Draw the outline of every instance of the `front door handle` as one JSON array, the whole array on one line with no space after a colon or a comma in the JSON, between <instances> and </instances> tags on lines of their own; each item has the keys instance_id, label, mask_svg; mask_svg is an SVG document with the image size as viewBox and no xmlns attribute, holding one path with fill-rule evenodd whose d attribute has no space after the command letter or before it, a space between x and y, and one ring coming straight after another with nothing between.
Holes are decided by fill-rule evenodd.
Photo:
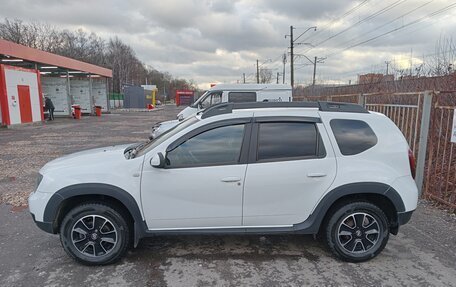
<instances>
[{"instance_id":1,"label":"front door handle","mask_svg":"<svg viewBox=\"0 0 456 287\"><path fill-rule=\"evenodd\" d=\"M324 177L327 175L324 173L308 173L307 176L310 177Z\"/></svg>"},{"instance_id":2,"label":"front door handle","mask_svg":"<svg viewBox=\"0 0 456 287\"><path fill-rule=\"evenodd\" d=\"M241 181L241 178L239 177L227 177L220 180L223 182L237 182Z\"/></svg>"}]
</instances>

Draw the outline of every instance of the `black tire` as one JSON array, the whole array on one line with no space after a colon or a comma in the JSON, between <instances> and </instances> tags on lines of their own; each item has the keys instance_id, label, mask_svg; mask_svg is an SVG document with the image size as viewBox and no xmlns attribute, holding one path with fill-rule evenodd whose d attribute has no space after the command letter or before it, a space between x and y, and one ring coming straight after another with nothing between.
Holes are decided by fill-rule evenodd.
<instances>
[{"instance_id":1,"label":"black tire","mask_svg":"<svg viewBox=\"0 0 456 287\"><path fill-rule=\"evenodd\" d=\"M389 239L389 227L388 220L384 212L380 208L373 204L366 202L349 203L340 207L334 211L328 221L326 228L326 241L332 253L342 260L352 262L359 262L366 261L375 257L383 250Z\"/></svg>"},{"instance_id":2,"label":"black tire","mask_svg":"<svg viewBox=\"0 0 456 287\"><path fill-rule=\"evenodd\" d=\"M64 218L60 227L60 240L64 249L71 258L85 265L104 265L111 264L117 261L124 255L128 248L129 244L129 227L123 215L111 207L107 205L99 203L87 203L78 206L69 211Z\"/></svg>"}]
</instances>

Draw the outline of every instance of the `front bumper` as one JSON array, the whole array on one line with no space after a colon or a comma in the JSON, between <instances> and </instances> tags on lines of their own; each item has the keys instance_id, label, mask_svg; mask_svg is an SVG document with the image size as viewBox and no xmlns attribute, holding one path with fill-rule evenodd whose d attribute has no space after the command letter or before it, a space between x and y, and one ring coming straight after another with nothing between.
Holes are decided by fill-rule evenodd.
<instances>
[{"instance_id":1,"label":"front bumper","mask_svg":"<svg viewBox=\"0 0 456 287\"><path fill-rule=\"evenodd\" d=\"M44 222L36 221L35 216L33 213L30 213L33 219L33 220L38 227L42 230L48 233L50 233L55 234L53 226L53 222Z\"/></svg>"}]
</instances>

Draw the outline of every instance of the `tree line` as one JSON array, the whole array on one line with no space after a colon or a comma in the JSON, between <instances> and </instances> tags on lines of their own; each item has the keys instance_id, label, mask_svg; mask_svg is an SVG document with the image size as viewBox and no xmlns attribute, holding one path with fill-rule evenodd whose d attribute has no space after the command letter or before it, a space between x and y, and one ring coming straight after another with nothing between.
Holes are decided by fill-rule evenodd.
<instances>
[{"instance_id":1,"label":"tree line","mask_svg":"<svg viewBox=\"0 0 456 287\"><path fill-rule=\"evenodd\" d=\"M163 95L164 87L170 97L174 97L173 91L177 89L197 89L194 80L189 80L174 78L169 72L162 72L152 68L139 60L135 52L131 46L124 42L116 36L108 39L104 39L100 37L94 32L88 33L80 29L75 31L71 31L64 29L59 29L46 23L38 22L27 22L17 19L12 20L6 18L0 24L0 38L16 43L89 63L111 69L113 73L113 77L110 81L110 91L116 93L120 93L124 84L140 85L145 83L154 84L159 88L159 95Z\"/></svg>"}]
</instances>

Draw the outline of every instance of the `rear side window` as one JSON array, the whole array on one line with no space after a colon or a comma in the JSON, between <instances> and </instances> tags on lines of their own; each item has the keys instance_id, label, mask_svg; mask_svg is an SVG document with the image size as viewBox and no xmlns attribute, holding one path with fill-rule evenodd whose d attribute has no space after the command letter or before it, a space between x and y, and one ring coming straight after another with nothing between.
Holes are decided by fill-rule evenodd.
<instances>
[{"instance_id":1,"label":"rear side window","mask_svg":"<svg viewBox=\"0 0 456 287\"><path fill-rule=\"evenodd\" d=\"M256 102L257 99L256 92L229 92L228 95L228 102L233 102L237 103L244 102Z\"/></svg>"},{"instance_id":2,"label":"rear side window","mask_svg":"<svg viewBox=\"0 0 456 287\"><path fill-rule=\"evenodd\" d=\"M308 157L316 157L319 153L320 138L314 123L300 122L274 122L270 123L259 123L258 148L257 161L280 159L288 159Z\"/></svg>"},{"instance_id":3,"label":"rear side window","mask_svg":"<svg viewBox=\"0 0 456 287\"><path fill-rule=\"evenodd\" d=\"M365 151L376 145L378 140L375 134L371 128L366 122L358 120L340 119L334 119L330 121L330 125L335 137L340 150L343 155L355 155Z\"/></svg>"}]
</instances>

